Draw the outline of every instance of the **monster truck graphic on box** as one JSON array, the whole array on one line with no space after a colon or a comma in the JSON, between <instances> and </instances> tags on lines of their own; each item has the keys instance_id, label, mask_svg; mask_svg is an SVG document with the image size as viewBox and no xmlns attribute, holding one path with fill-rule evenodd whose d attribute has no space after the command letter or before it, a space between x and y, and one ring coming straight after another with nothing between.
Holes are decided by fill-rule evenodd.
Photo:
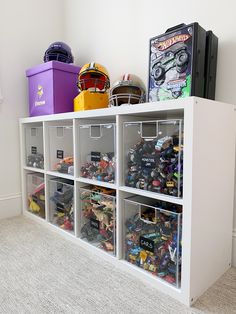
<instances>
[{"instance_id":1,"label":"monster truck graphic on box","mask_svg":"<svg viewBox=\"0 0 236 314\"><path fill-rule=\"evenodd\" d=\"M206 37L206 31L197 23L193 23L188 25L181 24L169 29L163 34L150 39L149 60L149 72L148 101L154 101L181 98L189 96L196 96L203 97L204 93L204 76Z\"/></svg>"}]
</instances>

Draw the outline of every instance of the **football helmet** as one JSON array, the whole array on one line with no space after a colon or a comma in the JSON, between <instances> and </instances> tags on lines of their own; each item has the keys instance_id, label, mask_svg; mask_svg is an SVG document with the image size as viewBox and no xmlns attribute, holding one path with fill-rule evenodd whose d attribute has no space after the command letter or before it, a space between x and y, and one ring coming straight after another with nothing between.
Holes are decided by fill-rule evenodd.
<instances>
[{"instance_id":1,"label":"football helmet","mask_svg":"<svg viewBox=\"0 0 236 314\"><path fill-rule=\"evenodd\" d=\"M106 92L107 90L110 86L110 82L109 75L105 67L100 64L93 62L84 65L79 72L77 84L79 91L89 90L93 92Z\"/></svg>"},{"instance_id":2,"label":"football helmet","mask_svg":"<svg viewBox=\"0 0 236 314\"><path fill-rule=\"evenodd\" d=\"M55 42L51 44L50 44L49 48L45 51L44 58L44 62L52 61L54 60L66 63L73 63L74 59L72 54L71 49L68 45L63 42Z\"/></svg>"},{"instance_id":3,"label":"football helmet","mask_svg":"<svg viewBox=\"0 0 236 314\"><path fill-rule=\"evenodd\" d=\"M139 77L135 75L131 74L124 74L121 78L121 79L114 83L114 84L110 91L109 104L111 106L119 106L125 104L129 104L131 105L140 103L145 102L145 87L143 83Z\"/></svg>"}]
</instances>

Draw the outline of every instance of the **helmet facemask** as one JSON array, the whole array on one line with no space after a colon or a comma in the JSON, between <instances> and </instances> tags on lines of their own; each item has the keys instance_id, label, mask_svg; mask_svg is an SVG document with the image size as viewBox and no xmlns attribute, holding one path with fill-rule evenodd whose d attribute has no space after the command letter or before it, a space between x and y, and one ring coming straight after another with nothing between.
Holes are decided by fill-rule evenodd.
<instances>
[{"instance_id":1,"label":"helmet facemask","mask_svg":"<svg viewBox=\"0 0 236 314\"><path fill-rule=\"evenodd\" d=\"M54 61L58 61L66 63L73 63L73 58L70 47L66 44L62 42L54 42L56 43L52 43L46 51L44 55L44 62Z\"/></svg>"},{"instance_id":2,"label":"helmet facemask","mask_svg":"<svg viewBox=\"0 0 236 314\"><path fill-rule=\"evenodd\" d=\"M77 85L80 92L87 90L91 92L101 93L105 93L110 86L110 81L108 73L105 67L100 64L94 62L90 62L92 63L85 64L80 71L78 78Z\"/></svg>"},{"instance_id":3,"label":"helmet facemask","mask_svg":"<svg viewBox=\"0 0 236 314\"><path fill-rule=\"evenodd\" d=\"M105 92L109 87L109 82L104 74L100 73L92 72L86 72L88 73L83 73L83 74L79 76L79 79L77 83L78 87L81 91L84 90L88 90L94 92Z\"/></svg>"},{"instance_id":4,"label":"helmet facemask","mask_svg":"<svg viewBox=\"0 0 236 314\"><path fill-rule=\"evenodd\" d=\"M128 105L132 105L142 103L145 101L145 87L141 79L137 76L133 74L126 73L119 79L121 80L116 81L110 91L109 104L111 106L119 106L127 104Z\"/></svg>"},{"instance_id":5,"label":"helmet facemask","mask_svg":"<svg viewBox=\"0 0 236 314\"><path fill-rule=\"evenodd\" d=\"M135 86L119 86L114 88L113 88L110 93L110 105L113 106L119 106L125 104L131 104L129 105L137 104L143 102L143 93L141 89L139 87Z\"/></svg>"}]
</instances>

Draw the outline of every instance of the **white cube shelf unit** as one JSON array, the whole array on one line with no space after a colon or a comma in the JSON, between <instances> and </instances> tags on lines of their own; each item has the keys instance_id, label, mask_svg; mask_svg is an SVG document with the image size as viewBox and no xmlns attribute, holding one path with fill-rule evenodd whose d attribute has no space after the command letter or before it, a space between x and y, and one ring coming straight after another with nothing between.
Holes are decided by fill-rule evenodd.
<instances>
[{"instance_id":1,"label":"white cube shelf unit","mask_svg":"<svg viewBox=\"0 0 236 314\"><path fill-rule=\"evenodd\" d=\"M235 137L235 107L232 105L194 97L184 99L94 110L20 119L22 175L22 187L23 213L71 239L82 246L109 260L125 271L129 272L174 298L189 306L226 271L231 265L232 229L234 189ZM178 220L178 231L181 220L181 230L182 239L179 251L181 268L171 267L182 274L178 278L178 284L174 285L144 269L143 262L147 257L143 252L138 267L127 261L125 242L125 237L127 233L126 217L132 217L132 213L127 214L124 199L137 196L137 195L153 201L162 202L169 202L182 208L181 219ZM179 179L177 192L173 194L169 193L161 194L158 188L155 193L147 187L143 189L144 185L138 185L139 189L134 186L125 186L126 176L127 151L124 151L129 143L135 143L135 133L137 128L125 133L123 129L127 122L133 123L137 126L141 122L150 122L155 126L156 121L177 121L181 128L177 130L182 137L182 143L178 142L179 148L183 153L183 170L181 193ZM83 240L81 236L81 216L80 189L89 185L96 185L104 189L114 189L116 193L115 226L112 230L116 241L116 254L110 254ZM91 149L92 142L80 138L80 130L84 131L84 126L99 125L111 127L114 132L110 135L115 138L114 156L110 156L114 162L115 181L106 179L107 173L98 181L96 176L91 178L81 176L81 156L86 159L86 155ZM57 178L71 180L74 188L73 225L74 233L68 232L50 223L50 180ZM27 173L39 172L44 174L45 186L45 220L29 212L27 204ZM44 165L40 168L27 166L27 152L36 153L28 141L28 134L34 134L35 129L42 126L43 146ZM100 145L96 145L95 150L92 155L95 161L100 155L110 153L111 148L104 144L104 151L98 152ZM53 170L57 158L70 158L66 161L62 172ZM173 125L170 127L163 125L163 134L169 141L169 132L173 132ZM144 210L141 214L146 219L150 213ZM102 141L101 133L92 137ZM60 140L51 138L54 133L60 136ZM162 211L158 210L155 215L163 215ZM61 141L66 134L65 142L61 146ZM67 171L72 164L74 171ZM137 214L136 207L136 203L132 212ZM63 154L66 146L69 153ZM168 245L168 234L164 240ZM182 173L176 173L177 179ZM67 137L71 131L71 139ZM157 136L153 133L150 138ZM155 182L155 188L159 184ZM146 176L151 174L147 171Z\"/></svg>"}]
</instances>

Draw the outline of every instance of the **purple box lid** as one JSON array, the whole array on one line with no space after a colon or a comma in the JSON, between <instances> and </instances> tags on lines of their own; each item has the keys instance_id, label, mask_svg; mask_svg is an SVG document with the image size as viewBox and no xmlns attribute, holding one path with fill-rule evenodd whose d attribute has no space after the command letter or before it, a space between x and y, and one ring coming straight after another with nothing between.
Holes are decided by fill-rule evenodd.
<instances>
[{"instance_id":1,"label":"purple box lid","mask_svg":"<svg viewBox=\"0 0 236 314\"><path fill-rule=\"evenodd\" d=\"M36 66L32 68L26 70L26 76L29 77L35 75L35 74L50 70L50 69L54 69L63 71L67 72L76 73L78 74L81 68L78 66L73 65L75 64L69 64L58 61L50 61Z\"/></svg>"}]
</instances>

